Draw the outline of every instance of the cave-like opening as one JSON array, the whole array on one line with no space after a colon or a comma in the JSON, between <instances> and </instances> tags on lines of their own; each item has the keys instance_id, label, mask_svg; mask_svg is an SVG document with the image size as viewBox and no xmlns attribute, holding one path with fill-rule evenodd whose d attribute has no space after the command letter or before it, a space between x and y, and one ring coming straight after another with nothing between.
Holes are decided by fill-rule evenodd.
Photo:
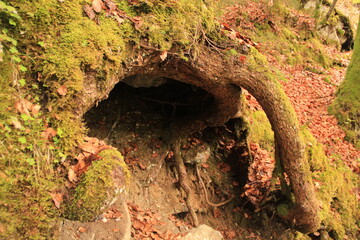
<instances>
[{"instance_id":1,"label":"cave-like opening","mask_svg":"<svg viewBox=\"0 0 360 240\"><path fill-rule=\"evenodd\" d=\"M118 121L133 121L135 127L139 126L141 120L146 120L150 123L155 120L163 122L163 127L167 127L171 122L184 120L191 121L192 117L196 118L212 105L214 98L210 93L201 88L172 79L160 77L153 77L137 75L126 78L115 86L107 98L91 109L85 114L84 118L90 131L90 135L96 135L101 138L108 137L112 129L103 129L103 131L97 131L104 126L113 126ZM97 134L93 133L96 128ZM138 117L134 118L135 114Z\"/></svg>"}]
</instances>

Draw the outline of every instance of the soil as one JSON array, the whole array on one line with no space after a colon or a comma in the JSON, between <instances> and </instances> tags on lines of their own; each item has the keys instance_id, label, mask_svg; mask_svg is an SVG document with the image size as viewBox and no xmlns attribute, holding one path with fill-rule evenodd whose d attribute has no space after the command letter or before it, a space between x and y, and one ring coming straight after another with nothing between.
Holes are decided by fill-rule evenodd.
<instances>
[{"instance_id":1,"label":"soil","mask_svg":"<svg viewBox=\"0 0 360 240\"><path fill-rule=\"evenodd\" d=\"M177 121L191 121L191 117L201 114L203 104L210 99L209 94L202 90L167 78L166 83L156 87L131 87L123 83L119 83L110 94L108 98L89 111L85 116L90 136L104 140L110 145L117 148L124 156L126 162L132 173L131 183L128 189L126 200L130 213L132 222L131 235L133 239L179 239L187 233L193 227L192 220L185 202L185 193L181 188L179 182L179 175L176 169L170 145L175 141L182 141L181 154L185 162L189 186L193 195L191 205L194 209L201 225L206 224L221 232L225 239L290 239L286 236L291 232L288 228L274 213L274 205L270 200L265 207L256 210L244 194L244 187L247 181L247 174L250 161L246 139L246 130L242 125L241 119L233 119L224 125L214 128L207 128L200 132L184 137L179 133L178 137L173 137L169 128ZM87 232L94 232L104 228L104 224L112 224L99 221L85 226ZM78 239L85 239L79 231L79 224L67 231L76 231ZM105 235L102 239L122 239L113 235L115 230ZM114 211L121 211L121 201L111 206ZM107 228L120 229L118 225ZM214 206L219 203L225 203L221 206ZM261 189L264 193L268 189ZM69 236L69 232L63 236Z\"/></svg>"}]
</instances>

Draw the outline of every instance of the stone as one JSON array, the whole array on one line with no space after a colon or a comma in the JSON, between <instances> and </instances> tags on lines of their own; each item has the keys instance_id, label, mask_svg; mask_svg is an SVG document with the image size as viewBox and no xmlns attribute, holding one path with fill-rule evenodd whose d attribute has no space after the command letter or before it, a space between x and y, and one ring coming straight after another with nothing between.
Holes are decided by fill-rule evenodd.
<instances>
[{"instance_id":1,"label":"stone","mask_svg":"<svg viewBox=\"0 0 360 240\"><path fill-rule=\"evenodd\" d=\"M198 227L191 230L187 235L182 238L182 240L222 240L224 239L222 235L219 231L215 230L212 228L208 226L203 224Z\"/></svg>"}]
</instances>

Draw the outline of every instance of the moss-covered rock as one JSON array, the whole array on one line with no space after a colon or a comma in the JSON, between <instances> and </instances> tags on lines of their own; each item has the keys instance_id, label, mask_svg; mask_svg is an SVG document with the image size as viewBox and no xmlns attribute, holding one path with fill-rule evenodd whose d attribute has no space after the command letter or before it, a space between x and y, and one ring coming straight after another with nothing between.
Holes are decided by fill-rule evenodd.
<instances>
[{"instance_id":1,"label":"moss-covered rock","mask_svg":"<svg viewBox=\"0 0 360 240\"><path fill-rule=\"evenodd\" d=\"M92 164L86 172L82 176L80 181L75 190L74 194L69 202L65 211L65 217L72 220L86 221L90 221L97 217L102 209L114 202L117 196L125 191L126 191L126 186L130 178L130 174L121 154L115 149L103 150L99 155L101 159L94 162Z\"/></svg>"}]
</instances>

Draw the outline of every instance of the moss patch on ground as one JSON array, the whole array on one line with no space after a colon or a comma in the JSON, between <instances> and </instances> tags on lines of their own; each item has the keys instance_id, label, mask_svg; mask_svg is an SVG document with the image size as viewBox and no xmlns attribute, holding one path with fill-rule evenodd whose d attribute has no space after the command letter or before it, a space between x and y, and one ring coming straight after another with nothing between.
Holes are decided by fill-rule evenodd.
<instances>
[{"instance_id":1,"label":"moss patch on ground","mask_svg":"<svg viewBox=\"0 0 360 240\"><path fill-rule=\"evenodd\" d=\"M345 235L356 238L360 216L360 210L358 201L357 201L355 192L359 183L358 176L354 173L342 162L340 158L335 156L336 161L332 162L325 155L322 145L316 141L308 129L304 127L302 130L302 134L306 145L306 156L309 160L309 162L316 188L321 210L320 214L323 227L332 234L335 239L344 239Z\"/></svg>"},{"instance_id":2,"label":"moss patch on ground","mask_svg":"<svg viewBox=\"0 0 360 240\"><path fill-rule=\"evenodd\" d=\"M89 169L83 175L77 187L71 200L66 208L65 213L66 218L73 220L86 221L90 221L99 215L103 207L109 204L109 200L114 199L120 192L125 191L126 185L130 178L130 174L121 154L115 149L103 150L99 155L102 159L93 162ZM114 179L115 171L118 176ZM123 182L117 185L116 181Z\"/></svg>"}]
</instances>

